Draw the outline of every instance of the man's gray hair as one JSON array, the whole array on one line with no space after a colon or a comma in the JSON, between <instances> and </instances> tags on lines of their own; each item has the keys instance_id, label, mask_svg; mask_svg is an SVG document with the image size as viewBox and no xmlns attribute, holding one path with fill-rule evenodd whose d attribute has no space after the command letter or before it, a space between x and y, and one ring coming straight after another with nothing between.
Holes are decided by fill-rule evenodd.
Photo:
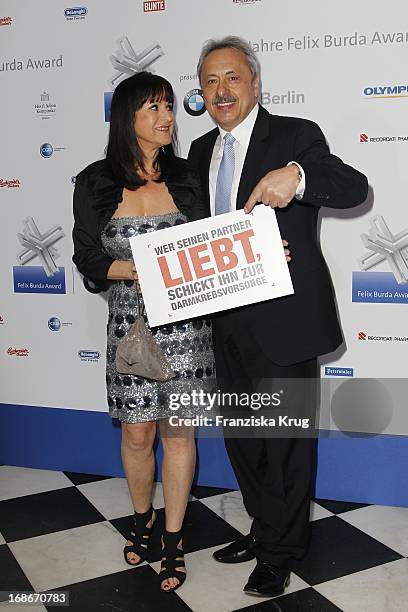
<instances>
[{"instance_id":1,"label":"man's gray hair","mask_svg":"<svg viewBox=\"0 0 408 612\"><path fill-rule=\"evenodd\" d=\"M210 39L205 42L202 48L197 67L197 74L200 81L201 73L204 61L209 54L214 51L226 48L234 49L245 54L249 68L253 78L260 75L260 65L257 57L251 45L243 38L236 36L228 36L218 39Z\"/></svg>"}]
</instances>

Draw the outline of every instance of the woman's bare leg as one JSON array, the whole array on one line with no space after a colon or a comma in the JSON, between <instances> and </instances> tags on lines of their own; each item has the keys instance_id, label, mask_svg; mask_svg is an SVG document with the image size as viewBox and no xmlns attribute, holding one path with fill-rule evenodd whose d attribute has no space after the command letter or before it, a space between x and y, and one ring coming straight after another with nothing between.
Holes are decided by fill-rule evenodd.
<instances>
[{"instance_id":1,"label":"woman's bare leg","mask_svg":"<svg viewBox=\"0 0 408 612\"><path fill-rule=\"evenodd\" d=\"M122 423L122 461L129 489L135 512L139 513L143 513L148 511L151 505L152 489L155 465L153 446L156 430L156 422L152 421L151 422L131 424L129 423ZM134 553L128 553L127 558L132 563L139 563L140 557ZM152 526L155 516L147 524L148 527ZM132 541L127 541L126 545L132 545Z\"/></svg>"},{"instance_id":2,"label":"woman's bare leg","mask_svg":"<svg viewBox=\"0 0 408 612\"><path fill-rule=\"evenodd\" d=\"M181 529L185 513L195 469L196 451L193 427L187 427L176 433L167 421L160 421L160 428L164 453L162 468L162 478L165 506L165 530L175 533ZM175 587L179 581L175 577L163 581L161 586L165 591ZM186 571L183 567L179 571Z\"/></svg>"}]
</instances>

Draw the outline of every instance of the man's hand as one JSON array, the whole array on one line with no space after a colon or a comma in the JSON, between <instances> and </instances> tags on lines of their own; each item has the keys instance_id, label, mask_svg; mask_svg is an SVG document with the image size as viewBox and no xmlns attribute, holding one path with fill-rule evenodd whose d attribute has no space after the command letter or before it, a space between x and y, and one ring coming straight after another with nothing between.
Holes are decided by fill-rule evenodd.
<instances>
[{"instance_id":1,"label":"man's hand","mask_svg":"<svg viewBox=\"0 0 408 612\"><path fill-rule=\"evenodd\" d=\"M288 247L288 241L284 240L282 240L282 244L283 244L286 261L289 263L291 261L291 257L289 248L284 248L287 247Z\"/></svg>"},{"instance_id":2,"label":"man's hand","mask_svg":"<svg viewBox=\"0 0 408 612\"><path fill-rule=\"evenodd\" d=\"M289 165L269 172L260 180L253 190L244 207L246 213L250 213L258 201L273 208L283 208L287 206L295 196L299 182L298 167L294 164Z\"/></svg>"}]
</instances>

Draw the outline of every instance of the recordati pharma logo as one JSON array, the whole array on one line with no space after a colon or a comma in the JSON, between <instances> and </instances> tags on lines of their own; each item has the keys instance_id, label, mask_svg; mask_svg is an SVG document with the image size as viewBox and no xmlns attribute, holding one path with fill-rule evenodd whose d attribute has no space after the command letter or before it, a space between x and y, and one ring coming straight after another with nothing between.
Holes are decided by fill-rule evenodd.
<instances>
[{"instance_id":1,"label":"recordati pharma logo","mask_svg":"<svg viewBox=\"0 0 408 612\"><path fill-rule=\"evenodd\" d=\"M363 94L366 99L393 98L408 98L408 85L381 85L377 86L369 86L364 88Z\"/></svg>"},{"instance_id":2,"label":"recordati pharma logo","mask_svg":"<svg viewBox=\"0 0 408 612\"><path fill-rule=\"evenodd\" d=\"M363 331L359 331L357 334L358 341L362 341L367 342L365 341L387 342L408 342L408 336L384 336L368 334L367 332Z\"/></svg>"},{"instance_id":3,"label":"recordati pharma logo","mask_svg":"<svg viewBox=\"0 0 408 612\"><path fill-rule=\"evenodd\" d=\"M408 133L406 134L392 135L388 134L384 135L384 134L374 136L370 136L365 133L360 133L359 138L359 143L408 143Z\"/></svg>"}]
</instances>

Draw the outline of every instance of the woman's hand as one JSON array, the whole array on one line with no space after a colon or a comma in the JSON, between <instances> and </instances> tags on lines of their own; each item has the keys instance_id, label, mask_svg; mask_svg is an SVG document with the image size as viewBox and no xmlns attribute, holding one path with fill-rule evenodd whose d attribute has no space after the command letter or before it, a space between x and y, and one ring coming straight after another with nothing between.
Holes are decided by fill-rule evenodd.
<instances>
[{"instance_id":1,"label":"woman's hand","mask_svg":"<svg viewBox=\"0 0 408 612\"><path fill-rule=\"evenodd\" d=\"M111 265L108 270L107 277L110 280L137 280L138 278L135 266L133 260L115 260Z\"/></svg>"}]
</instances>

